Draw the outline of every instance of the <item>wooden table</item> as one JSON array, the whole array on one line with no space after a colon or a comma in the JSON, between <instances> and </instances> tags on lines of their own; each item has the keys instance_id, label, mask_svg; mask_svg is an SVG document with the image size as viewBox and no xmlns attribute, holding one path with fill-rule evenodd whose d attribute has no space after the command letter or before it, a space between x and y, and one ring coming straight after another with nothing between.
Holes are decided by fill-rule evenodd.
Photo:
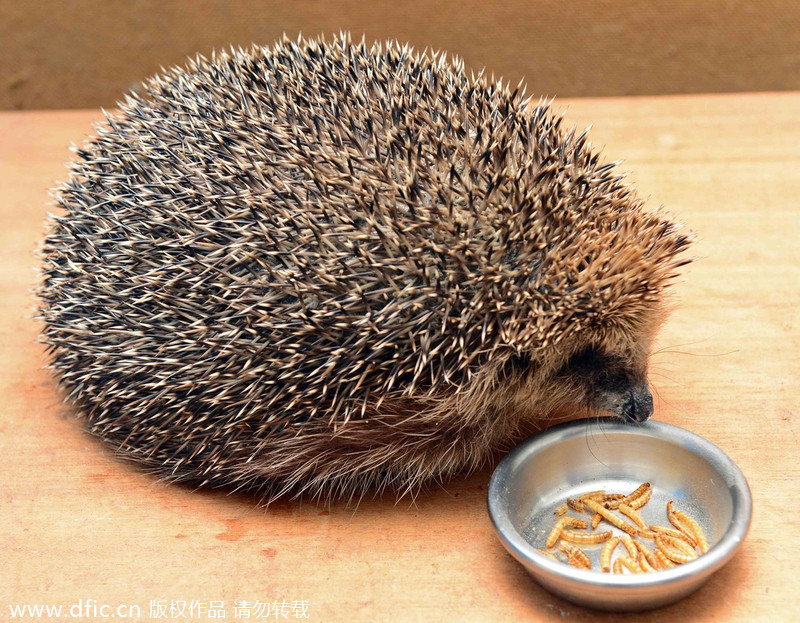
<instances>
[{"instance_id":1,"label":"wooden table","mask_svg":"<svg viewBox=\"0 0 800 623\"><path fill-rule=\"evenodd\" d=\"M9 604L60 604L66 609L78 605L95 620L93 605L137 605L143 622L151 620L151 602L223 600L228 620L234 619L236 601L286 601L290 621L305 601L310 621L403 621L619 621L629 617L588 612L551 596L536 585L498 543L485 509L489 470L397 504L390 498L363 501L358 509L289 501L258 509L250 498L165 485L116 457L81 430L71 408L62 404L37 343L31 290L36 281L34 249L42 234L50 187L64 176L69 143L81 141L98 112L0 112L0 404L0 620L10 617ZM800 468L800 94L749 95L562 101L569 122L582 127L593 122L592 140L611 159L623 158L643 196L679 215L699 236L693 253L699 257L676 287L677 310L662 331L651 378L657 390L656 417L690 429L717 444L738 463L751 483L755 509L751 533L736 557L701 590L677 605L635 618L646 621L800 621Z\"/></svg>"}]
</instances>

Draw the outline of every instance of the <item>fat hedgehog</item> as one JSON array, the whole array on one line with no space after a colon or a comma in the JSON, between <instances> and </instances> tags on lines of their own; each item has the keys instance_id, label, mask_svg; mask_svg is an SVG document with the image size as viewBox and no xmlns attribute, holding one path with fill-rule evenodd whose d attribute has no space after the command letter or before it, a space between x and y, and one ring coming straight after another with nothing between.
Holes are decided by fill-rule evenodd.
<instances>
[{"instance_id":1,"label":"fat hedgehog","mask_svg":"<svg viewBox=\"0 0 800 623\"><path fill-rule=\"evenodd\" d=\"M267 501L287 493L333 498L389 488L401 494L480 466L493 451L514 441L523 425L573 403L640 422L653 413L645 372L654 336L665 315L664 297L690 239L665 214L647 210L614 169L591 150L585 135L563 129L559 115L483 75L467 75L460 60L389 43L368 47L343 35L332 40L301 40L216 54L150 79L141 94L129 94L81 149L55 198L66 213L51 219L43 250L40 314L52 368L92 432L166 479L260 491Z\"/></svg>"}]
</instances>

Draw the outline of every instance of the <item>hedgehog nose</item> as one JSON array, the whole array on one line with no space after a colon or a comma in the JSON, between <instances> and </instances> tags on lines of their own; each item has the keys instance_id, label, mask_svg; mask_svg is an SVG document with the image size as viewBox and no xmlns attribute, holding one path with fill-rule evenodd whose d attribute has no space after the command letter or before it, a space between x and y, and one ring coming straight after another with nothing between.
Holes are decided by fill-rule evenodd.
<instances>
[{"instance_id":1,"label":"hedgehog nose","mask_svg":"<svg viewBox=\"0 0 800 623\"><path fill-rule=\"evenodd\" d=\"M639 422L645 421L651 417L654 409L652 396L648 388L644 386L645 387L633 389L630 393L622 407L622 414L624 418L630 421Z\"/></svg>"}]
</instances>

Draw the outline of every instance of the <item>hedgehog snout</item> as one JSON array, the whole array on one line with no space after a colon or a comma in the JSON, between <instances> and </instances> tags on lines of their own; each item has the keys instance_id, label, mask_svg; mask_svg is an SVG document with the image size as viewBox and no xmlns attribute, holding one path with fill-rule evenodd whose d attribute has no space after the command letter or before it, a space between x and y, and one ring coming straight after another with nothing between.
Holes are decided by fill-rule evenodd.
<instances>
[{"instance_id":1,"label":"hedgehog snout","mask_svg":"<svg viewBox=\"0 0 800 623\"><path fill-rule=\"evenodd\" d=\"M598 410L610 412L628 421L635 422L642 422L650 418L653 413L653 399L646 381L637 383L628 381L621 382L618 378L613 386L602 388L595 394L592 406Z\"/></svg>"},{"instance_id":2,"label":"hedgehog snout","mask_svg":"<svg viewBox=\"0 0 800 623\"><path fill-rule=\"evenodd\" d=\"M653 413L653 401L652 396L646 384L641 386L632 388L622 402L619 415L629 421L638 422L642 422L650 418Z\"/></svg>"}]
</instances>

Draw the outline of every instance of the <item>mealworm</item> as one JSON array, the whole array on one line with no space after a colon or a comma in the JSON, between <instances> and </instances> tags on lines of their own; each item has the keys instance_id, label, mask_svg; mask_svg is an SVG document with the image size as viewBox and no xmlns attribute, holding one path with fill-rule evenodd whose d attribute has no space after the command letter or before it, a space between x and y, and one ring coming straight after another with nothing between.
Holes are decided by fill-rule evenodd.
<instances>
[{"instance_id":1,"label":"mealworm","mask_svg":"<svg viewBox=\"0 0 800 623\"><path fill-rule=\"evenodd\" d=\"M661 569L666 569L675 567L676 565L673 561L666 557L660 549L656 549L654 552L654 555L658 561Z\"/></svg>"},{"instance_id":2,"label":"mealworm","mask_svg":"<svg viewBox=\"0 0 800 623\"><path fill-rule=\"evenodd\" d=\"M561 543L561 551L567 555L568 563L575 567L590 570L591 568L591 562L587 554L579 548L568 543Z\"/></svg>"},{"instance_id":3,"label":"mealworm","mask_svg":"<svg viewBox=\"0 0 800 623\"><path fill-rule=\"evenodd\" d=\"M620 537L611 537L605 544L601 552L600 561L602 571L607 573L611 571L611 557L614 550L621 540Z\"/></svg>"},{"instance_id":4,"label":"mealworm","mask_svg":"<svg viewBox=\"0 0 800 623\"><path fill-rule=\"evenodd\" d=\"M647 494L647 499L635 508L641 507L649 498L652 493L650 488L651 486L649 482L645 482L630 494L616 500L612 500L608 502L607 507L610 509L617 509L620 503L624 503L631 506L633 501Z\"/></svg>"},{"instance_id":5,"label":"mealworm","mask_svg":"<svg viewBox=\"0 0 800 623\"><path fill-rule=\"evenodd\" d=\"M572 543L589 546L603 544L600 556L600 568L603 573L624 573L626 569L631 573L654 572L688 562L698 557L697 548L702 554L708 551L709 545L704 534L697 521L687 514L675 508L672 500L667 503L667 516L673 527L648 524L639 511L652 497L653 490L649 482L645 482L628 495L617 493L607 493L603 490L592 491L567 500L556 508L557 519L546 540L546 548L552 548L561 539L560 551L566 555L568 563L577 568L591 570L591 560L584 550ZM597 525L604 519L625 534L616 535L610 530L596 532ZM566 515L569 509L592 514L591 522ZM635 538L638 537L655 540L655 547L653 551ZM627 552L621 553L612 561L615 550L621 541ZM540 549L538 551L554 560L560 560L548 551ZM611 509L617 510L622 516L615 514ZM586 531L590 524L593 531Z\"/></svg>"},{"instance_id":6,"label":"mealworm","mask_svg":"<svg viewBox=\"0 0 800 623\"><path fill-rule=\"evenodd\" d=\"M588 523L586 521L576 518L568 516L563 516L559 518L549 534L546 541L546 548L551 548L555 545L559 538L562 530L566 527L576 527L584 529L588 528Z\"/></svg>"},{"instance_id":7,"label":"mealworm","mask_svg":"<svg viewBox=\"0 0 800 623\"><path fill-rule=\"evenodd\" d=\"M647 524L638 512L626 504L620 504L619 509L620 512L625 515L632 519L639 529L641 531L648 531L648 526Z\"/></svg>"},{"instance_id":8,"label":"mealworm","mask_svg":"<svg viewBox=\"0 0 800 623\"><path fill-rule=\"evenodd\" d=\"M606 490L595 490L580 495L573 499L567 498L567 505L573 510L581 513L585 511L584 502L588 499L593 499L598 501L602 501L607 497L605 491Z\"/></svg>"},{"instance_id":9,"label":"mealworm","mask_svg":"<svg viewBox=\"0 0 800 623\"><path fill-rule=\"evenodd\" d=\"M654 572L658 569L652 566L648 560L644 556L640 556L638 560L638 564L643 572Z\"/></svg>"},{"instance_id":10,"label":"mealworm","mask_svg":"<svg viewBox=\"0 0 800 623\"><path fill-rule=\"evenodd\" d=\"M696 543L690 536L679 530L678 530L664 526L650 524L650 530L656 533L668 535L685 541L693 547L695 547Z\"/></svg>"},{"instance_id":11,"label":"mealworm","mask_svg":"<svg viewBox=\"0 0 800 623\"><path fill-rule=\"evenodd\" d=\"M705 536L698 522L688 515L680 510L672 509L672 513L676 519L684 525L696 543L697 548L704 554L708 551L709 545ZM672 500L668 504L668 516L672 505Z\"/></svg>"},{"instance_id":12,"label":"mealworm","mask_svg":"<svg viewBox=\"0 0 800 623\"><path fill-rule=\"evenodd\" d=\"M612 513L600 504L592 500L586 500L585 503L587 507L603 516L603 518L610 522L616 527L626 532L631 536L635 536L637 531L635 527L620 518Z\"/></svg>"},{"instance_id":13,"label":"mealworm","mask_svg":"<svg viewBox=\"0 0 800 623\"><path fill-rule=\"evenodd\" d=\"M629 501L628 504L632 509L637 510L645 505L650 499L652 495L652 489L648 488L643 494L638 497L634 499Z\"/></svg>"},{"instance_id":14,"label":"mealworm","mask_svg":"<svg viewBox=\"0 0 800 623\"><path fill-rule=\"evenodd\" d=\"M564 529L561 533L560 538L567 541L583 544L596 544L604 542L613 536L611 531L601 532L579 532L575 530Z\"/></svg>"},{"instance_id":15,"label":"mealworm","mask_svg":"<svg viewBox=\"0 0 800 623\"><path fill-rule=\"evenodd\" d=\"M645 567L645 563L653 569L654 571L659 569L660 565L658 559L653 551L639 541L635 541L635 545L639 551L639 561L643 568Z\"/></svg>"},{"instance_id":16,"label":"mealworm","mask_svg":"<svg viewBox=\"0 0 800 623\"><path fill-rule=\"evenodd\" d=\"M694 542L695 546L697 543L696 538L692 532L691 528L686 524L677 516L673 507L673 502L670 500L667 504L667 515L670 523L683 533L687 537Z\"/></svg>"},{"instance_id":17,"label":"mealworm","mask_svg":"<svg viewBox=\"0 0 800 623\"><path fill-rule=\"evenodd\" d=\"M677 549L694 558L698 557L695 547L691 546L687 541L667 535L662 535L662 540L666 542L669 545Z\"/></svg>"},{"instance_id":18,"label":"mealworm","mask_svg":"<svg viewBox=\"0 0 800 623\"><path fill-rule=\"evenodd\" d=\"M568 507L576 512L583 513L585 509L583 503L580 499L567 498L566 503Z\"/></svg>"},{"instance_id":19,"label":"mealworm","mask_svg":"<svg viewBox=\"0 0 800 623\"><path fill-rule=\"evenodd\" d=\"M536 551L549 558L557 562L562 562L553 554L552 553L540 548L536 548Z\"/></svg>"},{"instance_id":20,"label":"mealworm","mask_svg":"<svg viewBox=\"0 0 800 623\"><path fill-rule=\"evenodd\" d=\"M624 554L620 554L617 559L623 567L627 568L631 573L643 573L642 569L637 561Z\"/></svg>"},{"instance_id":21,"label":"mealworm","mask_svg":"<svg viewBox=\"0 0 800 623\"><path fill-rule=\"evenodd\" d=\"M686 542L681 539L664 534L656 534L656 542L658 547L664 554L668 558L674 562L681 564L688 562L697 558L697 554Z\"/></svg>"},{"instance_id":22,"label":"mealworm","mask_svg":"<svg viewBox=\"0 0 800 623\"><path fill-rule=\"evenodd\" d=\"M623 544L627 550L630 556L633 560L637 560L639 554L638 550L635 545L633 540L629 534L621 534L621 540Z\"/></svg>"}]
</instances>

